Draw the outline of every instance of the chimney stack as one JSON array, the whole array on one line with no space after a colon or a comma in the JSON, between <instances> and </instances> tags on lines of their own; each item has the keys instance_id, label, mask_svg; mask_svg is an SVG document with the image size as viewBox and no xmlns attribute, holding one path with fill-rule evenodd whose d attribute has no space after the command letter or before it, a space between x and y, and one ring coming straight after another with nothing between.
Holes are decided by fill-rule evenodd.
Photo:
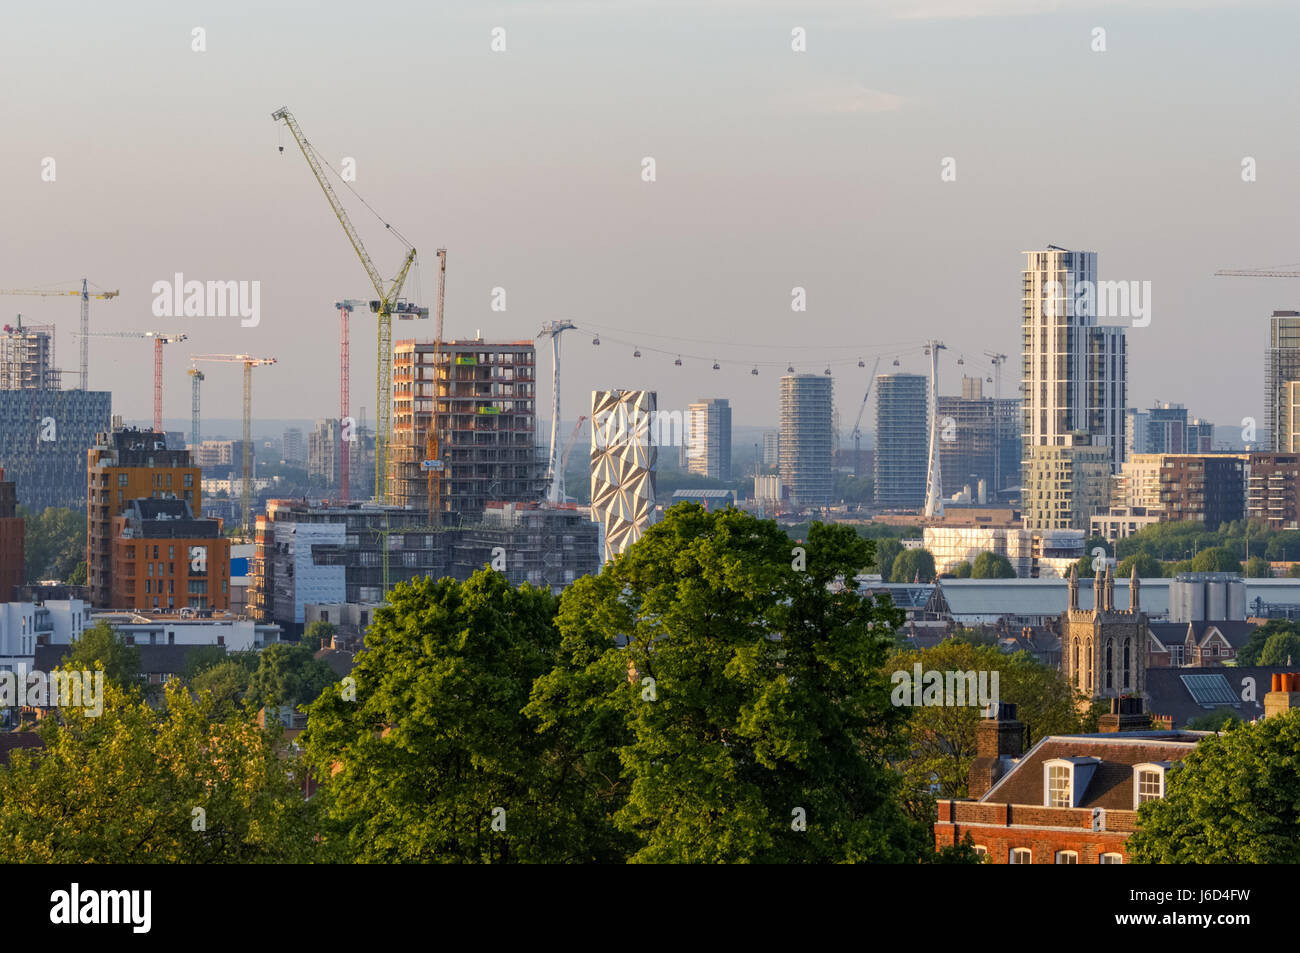
<instances>
[{"instance_id":1,"label":"chimney stack","mask_svg":"<svg viewBox=\"0 0 1300 953\"><path fill-rule=\"evenodd\" d=\"M1300 674L1290 673L1273 673L1271 691L1264 696L1265 719L1283 713L1300 707Z\"/></svg>"},{"instance_id":2,"label":"chimney stack","mask_svg":"<svg viewBox=\"0 0 1300 953\"><path fill-rule=\"evenodd\" d=\"M992 716L981 720L977 726L976 737L976 757L972 763L968 777L968 793L971 798L981 798L1006 772L1024 752L1024 726L1017 718L1017 705L1008 703L999 703Z\"/></svg>"},{"instance_id":3,"label":"chimney stack","mask_svg":"<svg viewBox=\"0 0 1300 953\"><path fill-rule=\"evenodd\" d=\"M1110 712L1101 716L1098 723L1098 730L1103 733L1114 733L1149 730L1152 726L1151 718L1144 710L1143 700L1139 697L1110 698Z\"/></svg>"}]
</instances>

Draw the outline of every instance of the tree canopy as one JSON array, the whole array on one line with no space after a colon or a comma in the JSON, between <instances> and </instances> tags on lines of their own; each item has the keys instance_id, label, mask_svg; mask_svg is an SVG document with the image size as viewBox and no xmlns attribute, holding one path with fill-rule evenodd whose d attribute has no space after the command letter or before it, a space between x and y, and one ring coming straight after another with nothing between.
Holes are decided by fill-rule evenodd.
<instances>
[{"instance_id":1,"label":"tree canopy","mask_svg":"<svg viewBox=\"0 0 1300 953\"><path fill-rule=\"evenodd\" d=\"M1229 723L1224 733L1203 739L1192 753L1167 773L1165 797L1141 804L1137 829L1126 844L1133 862L1166 864L1211 863L1293 864L1300 861L1300 774L1296 768L1296 752L1300 750L1300 709L1249 724Z\"/></svg>"},{"instance_id":2,"label":"tree canopy","mask_svg":"<svg viewBox=\"0 0 1300 953\"><path fill-rule=\"evenodd\" d=\"M894 560L889 580L895 583L910 583L917 580L923 583L933 582L936 575L935 561L932 555L926 549L904 549Z\"/></svg>"},{"instance_id":3,"label":"tree canopy","mask_svg":"<svg viewBox=\"0 0 1300 953\"><path fill-rule=\"evenodd\" d=\"M971 572L971 578L982 579L994 579L1015 578L1016 574L1012 564L1006 556L991 552L981 552L973 562Z\"/></svg>"}]
</instances>

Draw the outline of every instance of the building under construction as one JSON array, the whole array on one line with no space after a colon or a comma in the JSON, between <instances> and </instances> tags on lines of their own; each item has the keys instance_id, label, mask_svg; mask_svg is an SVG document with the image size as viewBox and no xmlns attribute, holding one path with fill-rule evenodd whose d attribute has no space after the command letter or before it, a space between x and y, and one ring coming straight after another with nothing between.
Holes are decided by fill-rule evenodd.
<instances>
[{"instance_id":1,"label":"building under construction","mask_svg":"<svg viewBox=\"0 0 1300 953\"><path fill-rule=\"evenodd\" d=\"M599 571L597 527L576 505L498 504L487 506L483 522L433 529L427 526L423 510L367 503L309 503L299 500L270 500L265 514L257 517L254 558L250 570L249 609L255 619L279 623L290 635L302 633L309 605L375 605L385 599L385 553L389 587L423 577L467 579L476 571L495 564L514 586L526 582L559 591L580 576Z\"/></svg>"},{"instance_id":2,"label":"building under construction","mask_svg":"<svg viewBox=\"0 0 1300 953\"><path fill-rule=\"evenodd\" d=\"M436 401L440 459L444 464L436 504L445 525L479 522L489 501L537 501L545 490L545 460L535 437L536 353L533 341L489 342L479 339L443 341L435 368L433 342L397 341L394 354L393 441L390 451L390 503L426 511L429 472L423 468L428 430Z\"/></svg>"},{"instance_id":3,"label":"building under construction","mask_svg":"<svg viewBox=\"0 0 1300 953\"><path fill-rule=\"evenodd\" d=\"M5 325L0 338L0 464L14 484L18 503L38 513L50 506L80 509L84 505L86 481L86 452L95 442L96 434L110 428L111 396L107 391L61 390L61 373L54 365L54 327L47 325L22 327L20 320L15 326Z\"/></svg>"}]
</instances>

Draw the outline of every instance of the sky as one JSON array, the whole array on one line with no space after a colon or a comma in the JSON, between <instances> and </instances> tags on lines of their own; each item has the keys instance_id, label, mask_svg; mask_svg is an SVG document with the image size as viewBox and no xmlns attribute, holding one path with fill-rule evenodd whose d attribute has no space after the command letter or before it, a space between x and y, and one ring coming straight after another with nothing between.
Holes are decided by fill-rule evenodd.
<instances>
[{"instance_id":1,"label":"sky","mask_svg":"<svg viewBox=\"0 0 1300 953\"><path fill-rule=\"evenodd\" d=\"M928 372L922 342L941 340L940 393L958 393L960 373L992 374L986 352L1011 354L1001 391L1013 396L1018 378L1022 252L1050 244L1097 252L1100 279L1151 282L1151 324L1129 330L1129 406L1174 400L1220 425L1263 415L1263 358L1270 312L1298 307L1300 280L1214 278L1216 268L1296 266L1300 152L1294 47L1300 9L1290 2L997 0L601 0L507 3L145 0L121 4L54 1L7 6L0 36L0 220L4 227L0 288L73 287L82 277L121 296L90 304L94 330L166 330L190 335L165 354L164 417L189 417L189 353L274 355L278 364L254 371L254 416L313 419L338 415L338 299L375 297L364 270L288 132L270 113L287 104L319 153L337 169L354 160L356 195L334 181L379 271L391 280L406 254L387 221L420 250L410 296L432 307L438 247L447 247L446 337L532 338L545 321L570 319L580 329L563 335L562 419L588 412L592 388L655 388L663 410L705 397L729 397L736 425L776 425L780 374L832 370L842 429L853 426L870 370ZM101 337L92 341L90 386L113 391L114 413L142 420L152 416L152 342ZM180 273L188 280L260 282L260 319L155 316L153 285ZM0 297L5 322L56 323L58 363L77 369L75 298ZM352 408L374 418L375 320L364 312L353 319ZM205 366L204 416L237 417L242 370L235 364ZM550 348L539 346L539 430L550 415ZM431 336L432 322L394 322L394 338ZM792 311L793 288L805 289L806 311ZM1255 181L1242 181L1245 158L1255 160Z\"/></svg>"}]
</instances>

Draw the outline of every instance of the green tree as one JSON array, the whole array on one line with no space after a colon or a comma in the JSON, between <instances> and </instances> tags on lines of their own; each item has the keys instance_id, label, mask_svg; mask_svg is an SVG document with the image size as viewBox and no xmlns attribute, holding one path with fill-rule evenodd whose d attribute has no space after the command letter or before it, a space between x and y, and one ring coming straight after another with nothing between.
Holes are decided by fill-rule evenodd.
<instances>
[{"instance_id":1,"label":"green tree","mask_svg":"<svg viewBox=\"0 0 1300 953\"><path fill-rule=\"evenodd\" d=\"M63 581L70 578L86 554L86 511L51 507L36 515L22 506L17 513L24 519L24 547L26 580L30 583L51 579Z\"/></svg>"},{"instance_id":2,"label":"green tree","mask_svg":"<svg viewBox=\"0 0 1300 953\"><path fill-rule=\"evenodd\" d=\"M1146 552L1140 552L1126 557L1119 562L1116 568L1115 574L1117 578L1125 579L1130 578L1136 564L1139 579L1159 578L1164 575L1164 566L1157 558Z\"/></svg>"},{"instance_id":3,"label":"green tree","mask_svg":"<svg viewBox=\"0 0 1300 953\"><path fill-rule=\"evenodd\" d=\"M71 586L85 586L87 583L87 570L85 560L81 560L74 568L66 580L66 583Z\"/></svg>"},{"instance_id":4,"label":"green tree","mask_svg":"<svg viewBox=\"0 0 1300 953\"><path fill-rule=\"evenodd\" d=\"M214 717L224 719L238 711L247 692L251 676L250 668L236 659L230 659L204 669L189 682L193 690L198 693L208 692L213 700Z\"/></svg>"},{"instance_id":5,"label":"green tree","mask_svg":"<svg viewBox=\"0 0 1300 953\"><path fill-rule=\"evenodd\" d=\"M1231 723L1241 723L1239 719L1230 708L1223 708L1189 719L1186 725L1187 729L1197 731L1222 731Z\"/></svg>"},{"instance_id":6,"label":"green tree","mask_svg":"<svg viewBox=\"0 0 1300 953\"><path fill-rule=\"evenodd\" d=\"M991 552L981 552L977 556L972 566L971 577L979 579L1007 579L1016 577L1015 571L1009 560L1003 555Z\"/></svg>"},{"instance_id":7,"label":"green tree","mask_svg":"<svg viewBox=\"0 0 1300 953\"><path fill-rule=\"evenodd\" d=\"M1238 666L1247 667L1265 664L1260 661L1265 646L1273 636L1281 634L1296 636L1300 633L1300 628L1295 621L1283 619L1271 619L1253 631L1246 645L1238 651L1235 662Z\"/></svg>"},{"instance_id":8,"label":"green tree","mask_svg":"<svg viewBox=\"0 0 1300 953\"><path fill-rule=\"evenodd\" d=\"M884 667L889 674L902 673L913 679L918 662L922 671L989 673L986 684L992 689L992 673L998 672L998 701L1018 704L1018 719L1027 726L1027 744L1032 744L1045 735L1076 732L1082 728L1075 706L1076 697L1061 671L1042 665L1025 651L1007 655L992 647L949 638L935 647L919 651L899 650L892 654ZM938 786L938 797L967 797L968 775L975 756L976 728L982 715L978 706L922 705L903 709L909 713L907 728L907 755L900 760L900 768L913 794Z\"/></svg>"},{"instance_id":9,"label":"green tree","mask_svg":"<svg viewBox=\"0 0 1300 953\"><path fill-rule=\"evenodd\" d=\"M1296 769L1296 752L1300 750L1300 711L1294 710L1251 724L1229 725L1225 733L1204 738L1179 766L1167 772L1165 797L1140 805L1137 828L1126 844L1133 862L1167 864L1204 863L1294 864L1300 862L1300 773Z\"/></svg>"},{"instance_id":10,"label":"green tree","mask_svg":"<svg viewBox=\"0 0 1300 953\"><path fill-rule=\"evenodd\" d=\"M254 709L281 705L300 706L315 700L323 691L337 681L334 671L323 661L315 659L310 649L302 644L275 643L264 648L260 654L257 667L250 677L246 699Z\"/></svg>"},{"instance_id":11,"label":"green tree","mask_svg":"<svg viewBox=\"0 0 1300 953\"><path fill-rule=\"evenodd\" d=\"M227 661L227 651L223 645L200 645L192 648L186 653L182 677L186 682L190 682L202 672L217 665Z\"/></svg>"},{"instance_id":12,"label":"green tree","mask_svg":"<svg viewBox=\"0 0 1300 953\"><path fill-rule=\"evenodd\" d=\"M891 704L882 666L901 614L891 606L831 586L872 563L871 544L848 527L811 525L803 570L792 569L790 539L773 524L733 510L708 514L700 507L676 507L597 577L583 579L564 593L560 624L571 660L542 682L535 710L553 708L621 719L627 739L618 750L629 789L615 817L620 828L638 837L633 862L751 862L912 861L934 857L930 820L917 824L903 810L900 779L891 768L905 714Z\"/></svg>"},{"instance_id":13,"label":"green tree","mask_svg":"<svg viewBox=\"0 0 1300 953\"><path fill-rule=\"evenodd\" d=\"M140 652L135 646L127 644L124 638L105 621L100 620L92 627L84 630L78 638L70 644L68 652L63 656L62 663L76 670L93 670L100 666L104 670L106 679L133 692L141 690Z\"/></svg>"},{"instance_id":14,"label":"green tree","mask_svg":"<svg viewBox=\"0 0 1300 953\"><path fill-rule=\"evenodd\" d=\"M1258 664L1262 666L1290 666L1300 662L1300 635L1295 632L1276 632L1267 639L1259 655Z\"/></svg>"},{"instance_id":15,"label":"green tree","mask_svg":"<svg viewBox=\"0 0 1300 953\"><path fill-rule=\"evenodd\" d=\"M613 830L611 800L623 789L611 743L600 731L601 718L563 709L548 726L523 714L536 680L551 670L560 639L554 624L557 600L549 591L526 586L515 589L498 573L481 569L468 581L420 579L393 588L387 606L378 610L352 674L356 681L355 701L340 691L325 692L310 708L309 727L301 739L323 785L318 794L327 812L326 831L350 861L363 862L548 862L621 860L627 839ZM575 727L589 737L595 761L566 747L566 731Z\"/></svg>"},{"instance_id":16,"label":"green tree","mask_svg":"<svg viewBox=\"0 0 1300 953\"><path fill-rule=\"evenodd\" d=\"M972 563L963 560L955 565L952 573L958 578L971 578L973 570Z\"/></svg>"},{"instance_id":17,"label":"green tree","mask_svg":"<svg viewBox=\"0 0 1300 953\"><path fill-rule=\"evenodd\" d=\"M1212 547L1199 552L1193 559L1191 564L1193 572L1241 572L1241 564L1236 554L1230 549L1226 547Z\"/></svg>"},{"instance_id":18,"label":"green tree","mask_svg":"<svg viewBox=\"0 0 1300 953\"><path fill-rule=\"evenodd\" d=\"M1246 562L1244 568L1244 576L1252 578L1269 578L1271 575L1271 570L1269 562L1260 556L1251 556Z\"/></svg>"},{"instance_id":19,"label":"green tree","mask_svg":"<svg viewBox=\"0 0 1300 953\"><path fill-rule=\"evenodd\" d=\"M313 653L332 644L332 640L338 630L334 624L321 620L316 620L305 627L302 639L302 643L308 647Z\"/></svg>"},{"instance_id":20,"label":"green tree","mask_svg":"<svg viewBox=\"0 0 1300 953\"><path fill-rule=\"evenodd\" d=\"M1077 560L1074 568L1077 576L1082 579L1096 574L1093 565L1094 557L1086 555L1081 557Z\"/></svg>"},{"instance_id":21,"label":"green tree","mask_svg":"<svg viewBox=\"0 0 1300 953\"><path fill-rule=\"evenodd\" d=\"M1300 577L1300 562L1294 562L1288 567L1287 576L1290 578L1295 578Z\"/></svg>"},{"instance_id":22,"label":"green tree","mask_svg":"<svg viewBox=\"0 0 1300 953\"><path fill-rule=\"evenodd\" d=\"M882 581L889 582L892 577L892 571L895 560L903 550L901 543L896 538L883 538L875 543L875 551L874 564L878 569L882 577Z\"/></svg>"},{"instance_id":23,"label":"green tree","mask_svg":"<svg viewBox=\"0 0 1300 953\"><path fill-rule=\"evenodd\" d=\"M934 557L925 549L906 549L901 552L893 562L890 579L895 583L910 583L917 579L923 583L933 582L936 574Z\"/></svg>"},{"instance_id":24,"label":"green tree","mask_svg":"<svg viewBox=\"0 0 1300 953\"><path fill-rule=\"evenodd\" d=\"M72 864L305 862L322 857L315 837L314 803L304 800L300 782L293 779L295 763L280 756L276 737L260 730L250 717L214 724L210 696L193 699L178 684L167 686L165 708L153 707L106 680L103 712L97 717L77 707L41 721L42 750L13 752L8 770L0 771L0 856L11 862Z\"/></svg>"}]
</instances>

